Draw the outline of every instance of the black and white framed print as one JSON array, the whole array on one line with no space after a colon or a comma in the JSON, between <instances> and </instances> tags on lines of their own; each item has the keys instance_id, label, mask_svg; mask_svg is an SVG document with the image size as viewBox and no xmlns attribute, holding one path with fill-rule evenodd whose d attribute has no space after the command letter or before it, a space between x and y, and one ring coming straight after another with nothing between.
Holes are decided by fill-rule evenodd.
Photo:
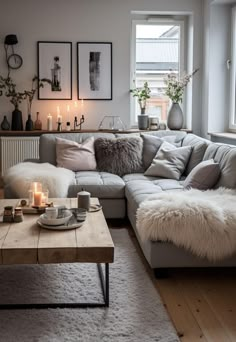
<instances>
[{"instance_id":1,"label":"black and white framed print","mask_svg":"<svg viewBox=\"0 0 236 342\"><path fill-rule=\"evenodd\" d=\"M72 42L61 42L39 41L37 45L38 65L38 78L41 79L46 78L51 80L51 84L48 83L44 84L44 87L38 89L38 99L43 99L47 100L51 99L68 100L72 99Z\"/></svg>"},{"instance_id":2,"label":"black and white framed print","mask_svg":"<svg viewBox=\"0 0 236 342\"><path fill-rule=\"evenodd\" d=\"M91 100L112 100L112 43L94 42L77 42L77 67L78 75L77 73L78 91L78 99Z\"/></svg>"}]
</instances>

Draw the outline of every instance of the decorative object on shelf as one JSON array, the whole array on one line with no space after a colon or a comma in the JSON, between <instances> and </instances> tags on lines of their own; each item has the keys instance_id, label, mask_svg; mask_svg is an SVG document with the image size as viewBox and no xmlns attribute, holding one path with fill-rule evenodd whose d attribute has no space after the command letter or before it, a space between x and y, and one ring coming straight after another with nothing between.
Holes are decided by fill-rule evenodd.
<instances>
[{"instance_id":1,"label":"decorative object on shelf","mask_svg":"<svg viewBox=\"0 0 236 342\"><path fill-rule=\"evenodd\" d=\"M1 129L4 130L10 130L10 124L7 119L6 115L5 114L3 120L1 124Z\"/></svg>"},{"instance_id":2,"label":"decorative object on shelf","mask_svg":"<svg viewBox=\"0 0 236 342\"><path fill-rule=\"evenodd\" d=\"M149 129L152 130L158 130L159 128L159 118L157 117L149 117Z\"/></svg>"},{"instance_id":3,"label":"decorative object on shelf","mask_svg":"<svg viewBox=\"0 0 236 342\"><path fill-rule=\"evenodd\" d=\"M67 123L66 121L66 131L70 131L71 129L69 120Z\"/></svg>"},{"instance_id":4,"label":"decorative object on shelf","mask_svg":"<svg viewBox=\"0 0 236 342\"><path fill-rule=\"evenodd\" d=\"M38 88L38 99L48 100L51 99L59 99L68 100L72 99L72 53L71 55L72 47L72 42L61 42L39 41L37 44L38 66L38 78L41 79L46 78L50 73L51 77L51 82L43 88Z\"/></svg>"},{"instance_id":5,"label":"decorative object on shelf","mask_svg":"<svg viewBox=\"0 0 236 342\"><path fill-rule=\"evenodd\" d=\"M23 61L22 57L18 54L15 53L14 48L14 44L15 46L18 42L17 36L14 34L10 34L5 37L4 44L5 52L6 56L6 60L8 68L8 77L10 74L10 69L18 69L22 66L23 62ZM12 53L10 54L8 54L8 47L11 46Z\"/></svg>"},{"instance_id":6,"label":"decorative object on shelf","mask_svg":"<svg viewBox=\"0 0 236 342\"><path fill-rule=\"evenodd\" d=\"M104 116L99 125L98 130L118 131L122 131L125 130L125 126L120 117L118 116Z\"/></svg>"},{"instance_id":7,"label":"decorative object on shelf","mask_svg":"<svg viewBox=\"0 0 236 342\"><path fill-rule=\"evenodd\" d=\"M162 121L159 125L159 129L162 130L166 130L166 124L163 122Z\"/></svg>"},{"instance_id":8,"label":"decorative object on shelf","mask_svg":"<svg viewBox=\"0 0 236 342\"><path fill-rule=\"evenodd\" d=\"M145 114L146 112L147 99L151 98L150 97L151 90L150 89L148 86L148 82L146 81L144 84L142 88L136 88L131 90L131 92L133 95L133 97L137 97L138 102L140 107L140 110L141 114Z\"/></svg>"},{"instance_id":9,"label":"decorative object on shelf","mask_svg":"<svg viewBox=\"0 0 236 342\"><path fill-rule=\"evenodd\" d=\"M21 131L23 130L23 126L22 113L18 108L18 106L17 105L12 113L12 117L11 130L16 131Z\"/></svg>"},{"instance_id":10,"label":"decorative object on shelf","mask_svg":"<svg viewBox=\"0 0 236 342\"><path fill-rule=\"evenodd\" d=\"M31 118L31 114L28 114L28 118L26 122L25 130L28 131L32 131L34 128L34 124Z\"/></svg>"},{"instance_id":11,"label":"decorative object on shelf","mask_svg":"<svg viewBox=\"0 0 236 342\"><path fill-rule=\"evenodd\" d=\"M47 129L48 131L52 131L52 115L49 113L47 117Z\"/></svg>"},{"instance_id":12,"label":"decorative object on shelf","mask_svg":"<svg viewBox=\"0 0 236 342\"><path fill-rule=\"evenodd\" d=\"M39 116L39 112L37 112L36 115L36 119L34 123L34 129L37 130L42 130L42 121L41 121Z\"/></svg>"},{"instance_id":13,"label":"decorative object on shelf","mask_svg":"<svg viewBox=\"0 0 236 342\"><path fill-rule=\"evenodd\" d=\"M78 126L80 128L78 128L80 131L82 127L83 122L84 124L85 118L84 120L84 115L82 115L80 119L80 121L78 124L77 117L78 116L75 116L74 121L74 130L76 130Z\"/></svg>"},{"instance_id":14,"label":"decorative object on shelf","mask_svg":"<svg viewBox=\"0 0 236 342\"><path fill-rule=\"evenodd\" d=\"M174 130L178 130L182 128L184 119L182 110L179 104L180 103L182 103L183 98L184 90L192 77L198 70L199 69L195 69L191 74L186 74L179 78L177 77L179 76L174 73L169 73L164 79L164 83L165 83L167 87L165 90L165 94L169 97L172 102L172 105L169 111L167 119L167 124L168 128Z\"/></svg>"},{"instance_id":15,"label":"decorative object on shelf","mask_svg":"<svg viewBox=\"0 0 236 342\"><path fill-rule=\"evenodd\" d=\"M62 131L62 122L61 121L57 121L57 131Z\"/></svg>"},{"instance_id":16,"label":"decorative object on shelf","mask_svg":"<svg viewBox=\"0 0 236 342\"><path fill-rule=\"evenodd\" d=\"M149 127L149 116L145 114L142 114L138 115L138 128L141 130L147 130Z\"/></svg>"},{"instance_id":17,"label":"decorative object on shelf","mask_svg":"<svg viewBox=\"0 0 236 342\"><path fill-rule=\"evenodd\" d=\"M77 42L77 57L78 75L77 73L78 81L78 99L93 100L112 100L112 43L90 42Z\"/></svg>"},{"instance_id":18,"label":"decorative object on shelf","mask_svg":"<svg viewBox=\"0 0 236 342\"><path fill-rule=\"evenodd\" d=\"M149 126L149 122L148 115L145 114L146 112L147 99L151 98L150 97L151 90L150 89L148 86L148 82L146 81L143 86L142 88L136 88L131 90L131 92L133 95L133 97L137 97L138 102L140 107L140 111L141 113L142 114L138 115L138 128L141 130L147 129Z\"/></svg>"}]
</instances>

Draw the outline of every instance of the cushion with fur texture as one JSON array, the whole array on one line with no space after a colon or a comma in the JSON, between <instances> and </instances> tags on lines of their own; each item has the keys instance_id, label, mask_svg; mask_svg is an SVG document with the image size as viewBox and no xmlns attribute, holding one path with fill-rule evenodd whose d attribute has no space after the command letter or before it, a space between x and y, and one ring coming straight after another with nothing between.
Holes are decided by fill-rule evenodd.
<instances>
[{"instance_id":1,"label":"cushion with fur texture","mask_svg":"<svg viewBox=\"0 0 236 342\"><path fill-rule=\"evenodd\" d=\"M19 198L28 198L28 191L30 187L31 182L37 181L42 183L44 189L48 189L49 193L49 197L62 198L67 197L68 189L69 185L74 184L75 180L74 172L68 169L55 167L54 165L47 163L40 163L24 162L13 166L9 168L4 177L4 183L12 188L18 197Z\"/></svg>"},{"instance_id":2,"label":"cushion with fur texture","mask_svg":"<svg viewBox=\"0 0 236 342\"><path fill-rule=\"evenodd\" d=\"M204 190L211 189L216 183L219 178L220 174L220 168L219 163L215 163L213 159L209 159L211 160L207 160L203 161L193 168L189 174L186 178L183 184L184 188L195 188L200 190Z\"/></svg>"},{"instance_id":3,"label":"cushion with fur texture","mask_svg":"<svg viewBox=\"0 0 236 342\"><path fill-rule=\"evenodd\" d=\"M141 137L136 137L132 136L132 137L112 139L104 138L99 138L95 140L95 150L97 165L98 170L104 172L108 172L122 176L126 174L140 172L142 171L142 147L143 145Z\"/></svg>"},{"instance_id":4,"label":"cushion with fur texture","mask_svg":"<svg viewBox=\"0 0 236 342\"><path fill-rule=\"evenodd\" d=\"M94 137L91 137L85 140L84 142L80 143L73 141L56 137L56 156L57 166L66 168L73 171L87 171L96 170L96 163L94 147Z\"/></svg>"}]
</instances>

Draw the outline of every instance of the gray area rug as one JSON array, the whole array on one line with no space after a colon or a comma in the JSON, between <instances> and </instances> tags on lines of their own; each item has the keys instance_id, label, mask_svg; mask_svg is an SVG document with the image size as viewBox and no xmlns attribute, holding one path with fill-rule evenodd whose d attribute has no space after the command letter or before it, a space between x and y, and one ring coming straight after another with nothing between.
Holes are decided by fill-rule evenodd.
<instances>
[{"instance_id":1,"label":"gray area rug","mask_svg":"<svg viewBox=\"0 0 236 342\"><path fill-rule=\"evenodd\" d=\"M115 246L115 263L110 266L110 308L26 310L0 311L0 341L9 342L19 341L26 342L59 342L63 341L100 342L124 342L128 341L137 342L161 341L168 342L179 341L175 331L157 292L147 273L138 253L126 229L112 229L111 231ZM96 264L66 264L65 265L7 266L0 266L0 303L7 303L72 301L82 301L91 300L102 301L102 297Z\"/></svg>"}]
</instances>

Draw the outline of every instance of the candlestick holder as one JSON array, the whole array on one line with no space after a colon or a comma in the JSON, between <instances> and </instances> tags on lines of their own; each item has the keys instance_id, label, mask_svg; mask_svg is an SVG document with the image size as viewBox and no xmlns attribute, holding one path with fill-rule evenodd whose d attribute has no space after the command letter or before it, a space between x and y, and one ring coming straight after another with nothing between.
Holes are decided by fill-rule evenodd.
<instances>
[{"instance_id":1,"label":"candlestick holder","mask_svg":"<svg viewBox=\"0 0 236 342\"><path fill-rule=\"evenodd\" d=\"M78 128L80 131L82 127L82 125L85 121L84 116L83 114L80 119L79 123L78 124L77 117L78 116L75 116L74 121L74 130L76 130L78 126L80 128Z\"/></svg>"},{"instance_id":2,"label":"candlestick holder","mask_svg":"<svg viewBox=\"0 0 236 342\"><path fill-rule=\"evenodd\" d=\"M57 122L57 131L62 131L62 122Z\"/></svg>"}]
</instances>

